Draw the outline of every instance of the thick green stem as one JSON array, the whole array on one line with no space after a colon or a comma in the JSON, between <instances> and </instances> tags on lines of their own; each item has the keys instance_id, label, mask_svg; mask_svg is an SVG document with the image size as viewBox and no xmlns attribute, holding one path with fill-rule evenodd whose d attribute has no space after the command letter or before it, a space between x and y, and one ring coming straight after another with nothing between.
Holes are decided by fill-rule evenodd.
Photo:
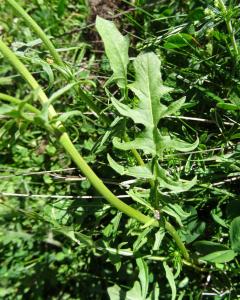
<instances>
[{"instance_id":1,"label":"thick green stem","mask_svg":"<svg viewBox=\"0 0 240 300\"><path fill-rule=\"evenodd\" d=\"M89 180L98 192L103 195L106 200L111 204L121 211L129 216L134 218L143 223L148 223L152 219L149 217L144 215L138 211L134 209L117 198L103 183L96 175L93 171L88 165L76 149L69 138L68 133L63 133L59 140L62 145L78 167L79 167L82 172ZM158 226L158 222L156 220L153 225Z\"/></svg>"},{"instance_id":2,"label":"thick green stem","mask_svg":"<svg viewBox=\"0 0 240 300\"><path fill-rule=\"evenodd\" d=\"M62 145L73 160L83 173L89 180L96 190L111 204L124 213L131 217L136 219L142 223L146 224L153 221L154 226L158 226L158 222L150 217L146 216L137 210L126 204L115 196L104 184L93 171L88 165L76 149L72 143L67 133L63 133L60 137L59 140ZM38 96L41 103L43 104L49 101L47 96L34 78L27 69L16 56L4 43L0 38L0 50L5 58L9 60L10 62L34 90L38 92ZM50 119L58 115L51 104L49 107L49 117ZM57 127L63 127L60 122Z\"/></svg>"},{"instance_id":3,"label":"thick green stem","mask_svg":"<svg viewBox=\"0 0 240 300\"><path fill-rule=\"evenodd\" d=\"M108 201L110 203L118 209L124 213L138 220L143 223L147 223L152 219L149 217L144 215L118 199L103 183L96 175L88 165L76 149L72 143L69 137L66 133L63 133L59 139L60 144L63 146L66 151L71 157L76 164L85 175L87 174L87 177L99 193L103 195ZM4 100L17 105L21 104L21 100L11 96L1 93L0 94L0 99ZM36 113L41 113L38 109L33 106L29 104L26 104L26 108L31 112ZM156 227L158 225L157 222L154 222Z\"/></svg>"}]
</instances>

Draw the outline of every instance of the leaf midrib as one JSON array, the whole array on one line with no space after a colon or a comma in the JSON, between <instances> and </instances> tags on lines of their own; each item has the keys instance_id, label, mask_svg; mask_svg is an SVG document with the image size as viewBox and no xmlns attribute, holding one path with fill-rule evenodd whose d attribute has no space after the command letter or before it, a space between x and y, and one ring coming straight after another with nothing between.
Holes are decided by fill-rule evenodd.
<instances>
[{"instance_id":1,"label":"leaf midrib","mask_svg":"<svg viewBox=\"0 0 240 300\"><path fill-rule=\"evenodd\" d=\"M150 77L150 73L149 69L150 65L149 60L149 56L147 56L147 74L148 72L147 76L148 74L147 79L147 84L149 96L148 99L149 97L150 107L151 114L152 128L154 128L155 127L153 115L152 99L151 95L150 80L149 81Z\"/></svg>"}]
</instances>

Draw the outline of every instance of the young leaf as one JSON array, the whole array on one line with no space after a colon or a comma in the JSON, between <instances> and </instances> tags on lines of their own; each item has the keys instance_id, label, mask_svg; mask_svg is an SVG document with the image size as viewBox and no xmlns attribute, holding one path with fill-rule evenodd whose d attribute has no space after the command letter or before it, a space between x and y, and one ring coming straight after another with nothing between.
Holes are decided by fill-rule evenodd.
<instances>
[{"instance_id":1,"label":"young leaf","mask_svg":"<svg viewBox=\"0 0 240 300\"><path fill-rule=\"evenodd\" d=\"M77 82L73 82L75 83L70 83L60 89L53 93L49 99L50 104L51 103L61 96L65 93L69 91L72 87L78 84Z\"/></svg>"},{"instance_id":2,"label":"young leaf","mask_svg":"<svg viewBox=\"0 0 240 300\"><path fill-rule=\"evenodd\" d=\"M173 210L167 206L164 206L162 209L163 212L175 218L175 219L180 226L183 227L183 225L181 219L177 213Z\"/></svg>"},{"instance_id":3,"label":"young leaf","mask_svg":"<svg viewBox=\"0 0 240 300\"><path fill-rule=\"evenodd\" d=\"M154 227L148 227L140 233L137 238L133 245L133 250L134 252L138 252L141 247L148 241L148 237L147 236L152 229Z\"/></svg>"},{"instance_id":4,"label":"young leaf","mask_svg":"<svg viewBox=\"0 0 240 300\"><path fill-rule=\"evenodd\" d=\"M138 275L141 285L142 295L142 299L146 299L148 291L149 281L149 274L148 267L145 261L141 258L137 258L136 260L139 270L139 275Z\"/></svg>"},{"instance_id":5,"label":"young leaf","mask_svg":"<svg viewBox=\"0 0 240 300\"><path fill-rule=\"evenodd\" d=\"M129 42L128 38L122 35L118 30L113 22L104 19L98 16L96 20L96 28L102 39L104 44L106 54L109 60L112 69L114 74L114 78L117 82L118 86L121 88L125 88L127 85L127 66L129 62L128 51L129 46Z\"/></svg>"},{"instance_id":6,"label":"young leaf","mask_svg":"<svg viewBox=\"0 0 240 300\"><path fill-rule=\"evenodd\" d=\"M59 121L64 123L67 119L73 116L79 115L82 116L82 113L79 111L76 110L72 111L66 112L60 115L57 119Z\"/></svg>"},{"instance_id":7,"label":"young leaf","mask_svg":"<svg viewBox=\"0 0 240 300\"><path fill-rule=\"evenodd\" d=\"M196 184L197 180L197 178L195 177L190 181L183 180L179 180L177 181L171 178L171 176L169 176L165 170L158 165L157 172L157 180L159 181L160 187L169 189L177 193L186 191L190 189Z\"/></svg>"},{"instance_id":8,"label":"young leaf","mask_svg":"<svg viewBox=\"0 0 240 300\"><path fill-rule=\"evenodd\" d=\"M193 244L197 251L198 252L202 254L202 255L206 255L211 253L220 251L229 250L225 245L218 243L215 242L202 240L203 241L198 241Z\"/></svg>"},{"instance_id":9,"label":"young leaf","mask_svg":"<svg viewBox=\"0 0 240 300\"><path fill-rule=\"evenodd\" d=\"M192 40L192 36L186 33L176 33L178 34L171 35L171 36L167 38L166 42L164 43L164 47L167 49L176 49L184 47L190 45Z\"/></svg>"},{"instance_id":10,"label":"young leaf","mask_svg":"<svg viewBox=\"0 0 240 300\"><path fill-rule=\"evenodd\" d=\"M221 210L217 208L215 208L211 211L211 215L215 222L222 226L226 228L228 228L228 226L223 218L219 217L221 216Z\"/></svg>"},{"instance_id":11,"label":"young leaf","mask_svg":"<svg viewBox=\"0 0 240 300\"><path fill-rule=\"evenodd\" d=\"M106 142L107 141L112 138L113 135L119 134L119 132L122 132L125 127L125 119L124 119L121 117L116 117L109 127L105 132L105 134L98 139L92 149L92 153L96 153L98 149L102 147Z\"/></svg>"},{"instance_id":12,"label":"young leaf","mask_svg":"<svg viewBox=\"0 0 240 300\"><path fill-rule=\"evenodd\" d=\"M240 216L238 217L237 217L231 222L230 233L231 246L233 250L239 253L240 253Z\"/></svg>"},{"instance_id":13,"label":"young leaf","mask_svg":"<svg viewBox=\"0 0 240 300\"><path fill-rule=\"evenodd\" d=\"M130 167L126 168L120 165L115 161L113 160L109 154L107 156L108 161L110 165L115 171L121 175L127 175L132 176L138 178L152 179L153 177L153 175L150 170L146 167L142 166L138 166Z\"/></svg>"},{"instance_id":14,"label":"young leaf","mask_svg":"<svg viewBox=\"0 0 240 300\"><path fill-rule=\"evenodd\" d=\"M167 280L168 280L172 293L172 298L170 299L174 300L176 297L176 287L174 279L174 276L171 269L169 267L165 261L164 260L163 264L165 271Z\"/></svg>"},{"instance_id":15,"label":"young leaf","mask_svg":"<svg viewBox=\"0 0 240 300\"><path fill-rule=\"evenodd\" d=\"M180 100L175 101L169 105L165 112L165 113L162 114L161 118L166 117L164 116L169 116L174 114L181 108L185 101L186 97L183 97L179 99Z\"/></svg>"},{"instance_id":16,"label":"young leaf","mask_svg":"<svg viewBox=\"0 0 240 300\"><path fill-rule=\"evenodd\" d=\"M202 260L203 260L214 263L223 263L228 262L234 259L236 255L236 253L232 250L222 250L224 251L219 251L213 252L200 258Z\"/></svg>"},{"instance_id":17,"label":"young leaf","mask_svg":"<svg viewBox=\"0 0 240 300\"><path fill-rule=\"evenodd\" d=\"M156 251L159 250L160 246L165 235L165 229L162 227L160 227L158 231L155 234L155 240L152 250Z\"/></svg>"},{"instance_id":18,"label":"young leaf","mask_svg":"<svg viewBox=\"0 0 240 300\"><path fill-rule=\"evenodd\" d=\"M146 200L141 197L140 193L135 192L137 191L131 190L126 193L130 196L131 196L132 199L137 202L146 207L152 211L154 211L154 209Z\"/></svg>"},{"instance_id":19,"label":"young leaf","mask_svg":"<svg viewBox=\"0 0 240 300\"><path fill-rule=\"evenodd\" d=\"M198 137L195 142L191 144L191 143L186 142L176 138L174 138L169 141L168 148L171 148L181 152L186 152L194 150L198 145L199 143Z\"/></svg>"},{"instance_id":20,"label":"young leaf","mask_svg":"<svg viewBox=\"0 0 240 300\"><path fill-rule=\"evenodd\" d=\"M239 107L236 105L235 104L222 102L223 103L218 103L217 106L218 107L224 110L235 111L235 110L239 110Z\"/></svg>"},{"instance_id":21,"label":"young leaf","mask_svg":"<svg viewBox=\"0 0 240 300\"><path fill-rule=\"evenodd\" d=\"M191 214L192 213L188 212L183 211L183 210L180 205L176 204L173 204L169 203L168 206L172 208L180 217L181 219L185 219L191 215Z\"/></svg>"}]
</instances>

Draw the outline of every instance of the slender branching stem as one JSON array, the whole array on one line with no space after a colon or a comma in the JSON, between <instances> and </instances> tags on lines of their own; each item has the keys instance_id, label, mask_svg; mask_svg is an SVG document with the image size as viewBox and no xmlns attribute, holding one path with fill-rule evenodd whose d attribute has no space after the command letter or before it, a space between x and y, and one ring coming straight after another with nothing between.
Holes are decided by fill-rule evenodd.
<instances>
[{"instance_id":1,"label":"slender branching stem","mask_svg":"<svg viewBox=\"0 0 240 300\"><path fill-rule=\"evenodd\" d=\"M158 226L158 222L150 217L143 214L137 210L126 204L115 196L104 184L98 176L93 171L85 161L72 143L67 133L65 131L59 138L60 143L71 157L72 159L95 188L109 203L127 215L138 220L142 223L147 224L149 223L153 226ZM28 83L37 94L41 104L47 103L49 100L45 93L31 74L12 51L11 51L0 38L0 50L5 58L9 60L9 61ZM45 43L57 63L60 58L52 44L40 27L33 20L14 0L5 0L21 14L28 23ZM169 222L165 222L165 227L175 241L182 253L185 259L189 261L189 255L187 250L173 226ZM58 115L52 105L49 105L48 110L50 120ZM136 150L132 148L132 151L140 165L144 165L142 158ZM57 123L57 127L64 127L60 122ZM126 141L128 138L126 135L125 137Z\"/></svg>"},{"instance_id":2,"label":"slender branching stem","mask_svg":"<svg viewBox=\"0 0 240 300\"><path fill-rule=\"evenodd\" d=\"M102 181L94 172L85 161L79 153L71 141L67 133L65 132L60 135L59 140L60 143L85 176L88 178L91 183L95 188L108 202L121 211L130 217L134 218L141 222L145 224L154 221L151 223L155 226L158 226L158 222L150 217L143 214L139 211L126 204L115 196L104 184ZM49 101L48 97L46 95L35 79L27 69L12 51L6 46L4 42L0 39L0 50L5 58L9 60L9 61L22 76L25 80L32 88L35 92L36 91L41 104L43 104ZM52 105L49 105L48 110L50 119L57 116L56 112ZM64 127L60 122L57 125L58 128Z\"/></svg>"},{"instance_id":3,"label":"slender branching stem","mask_svg":"<svg viewBox=\"0 0 240 300\"><path fill-rule=\"evenodd\" d=\"M149 217L144 215L138 211L134 209L117 198L103 183L96 175L93 171L88 165L76 149L69 138L68 133L63 133L60 138L60 142L65 149L72 158L75 163L85 175L89 180L98 192L104 196L107 201L121 211L129 216L134 218L143 223L148 223L152 219ZM153 224L156 226L158 226L157 220Z\"/></svg>"},{"instance_id":4,"label":"slender branching stem","mask_svg":"<svg viewBox=\"0 0 240 300\"><path fill-rule=\"evenodd\" d=\"M138 164L141 166L145 166L145 164L143 160L140 155L136 149L131 149L132 153L134 154L135 158L136 159ZM125 142L129 142L130 140L127 134L125 133L123 138Z\"/></svg>"},{"instance_id":5,"label":"slender branching stem","mask_svg":"<svg viewBox=\"0 0 240 300\"><path fill-rule=\"evenodd\" d=\"M183 259L182 261L186 266L191 267L198 271L203 272L212 272L213 270L208 268L202 267L200 267L193 263L187 260Z\"/></svg>"},{"instance_id":6,"label":"slender branching stem","mask_svg":"<svg viewBox=\"0 0 240 300\"><path fill-rule=\"evenodd\" d=\"M31 74L27 69L12 51L6 46L4 42L0 39L0 50L5 58L6 58L29 84L34 92L36 92L37 95L41 103L42 104L47 103L49 100L45 93ZM52 105L49 105L48 111L50 119L57 116L57 114Z\"/></svg>"}]
</instances>

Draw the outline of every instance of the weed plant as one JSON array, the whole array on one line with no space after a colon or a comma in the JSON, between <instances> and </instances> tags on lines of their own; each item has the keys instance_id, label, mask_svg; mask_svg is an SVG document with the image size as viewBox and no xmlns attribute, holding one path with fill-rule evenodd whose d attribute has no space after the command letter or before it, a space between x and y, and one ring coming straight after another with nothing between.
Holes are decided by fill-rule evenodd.
<instances>
[{"instance_id":1,"label":"weed plant","mask_svg":"<svg viewBox=\"0 0 240 300\"><path fill-rule=\"evenodd\" d=\"M0 0L0 116L1 181L0 186L0 239L1 269L0 298L9 299L239 299L239 283L240 221L239 176L239 109L240 105L239 74L239 27L240 8L237 1L120 1L119 10L111 21L98 16L95 24L87 24L89 8L85 1L33 1L28 5L22 1ZM102 41L91 42L91 36L96 37L95 27Z\"/></svg>"}]
</instances>

